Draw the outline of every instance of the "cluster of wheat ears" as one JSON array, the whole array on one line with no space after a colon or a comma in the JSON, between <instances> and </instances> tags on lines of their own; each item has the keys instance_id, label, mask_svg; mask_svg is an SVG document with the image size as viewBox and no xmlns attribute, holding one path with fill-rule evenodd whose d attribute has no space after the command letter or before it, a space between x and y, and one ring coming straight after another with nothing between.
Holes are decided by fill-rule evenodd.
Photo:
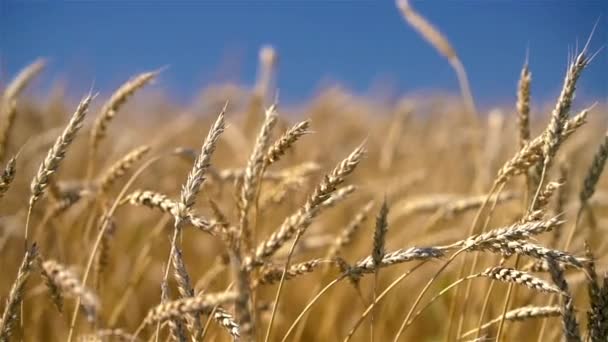
<instances>
[{"instance_id":1,"label":"cluster of wheat ears","mask_svg":"<svg viewBox=\"0 0 608 342\"><path fill-rule=\"evenodd\" d=\"M406 21L447 58L461 81L463 100L435 99L426 104L409 99L388 107L333 90L325 91L306 110L313 119L287 124L294 115L280 115L277 103L265 106L276 63L276 52L265 47L260 54L260 77L252 92L227 86L209 89L192 111L220 112L208 127L193 112L169 120L173 107L153 101L146 111L126 103L134 94L159 77L160 70L139 74L122 85L98 108L95 120L86 120L97 97L90 93L81 100L67 124L52 128L64 119L65 101L60 93L43 102L23 99L22 92L45 67L42 59L28 66L3 88L0 111L0 159L5 165L0 177L0 291L1 295L0 340L46 341L234 340L247 341L351 340L540 341L606 341L608 337L608 274L595 269L606 250L602 220L606 199L598 184L608 153L608 135L603 135L597 149L598 130L585 124L602 110L596 105L575 113L572 108L577 81L592 59L586 46L570 59L560 95L548 116L531 117L531 71L524 65L517 90L516 120L505 121L502 114L477 115L462 63L446 38L404 1L397 2ZM146 114L115 116L131 110ZM201 146L201 131L207 132Z\"/></svg>"}]
</instances>

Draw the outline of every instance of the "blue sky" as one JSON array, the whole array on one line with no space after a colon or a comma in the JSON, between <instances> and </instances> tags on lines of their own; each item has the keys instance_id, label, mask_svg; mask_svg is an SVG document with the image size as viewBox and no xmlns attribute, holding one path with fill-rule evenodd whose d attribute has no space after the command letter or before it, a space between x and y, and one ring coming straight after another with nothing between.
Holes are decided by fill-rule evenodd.
<instances>
[{"instance_id":1,"label":"blue sky","mask_svg":"<svg viewBox=\"0 0 608 342\"><path fill-rule=\"evenodd\" d=\"M278 83L282 101L301 102L311 97L325 85L337 83L357 93L366 94L382 89L390 96L412 92L456 92L458 88L456 78L447 63L403 21L392 0L328 1L102 1L0 0L0 77L4 79L38 56L49 58L49 67L43 76L46 81L61 78L68 81L70 91L82 93L94 79L96 88L103 93L109 92L133 74L168 65L156 86L180 101L189 101L207 84L224 81L234 81L251 85L255 78L259 47L267 43L275 46L280 56ZM592 51L605 47L582 77L579 89L579 99L606 101L608 93L608 1L581 0L577 1L491 1L473 0L461 1L413 1L413 6L442 30L458 51L469 74L474 95L480 103L512 103L519 74L528 46L533 77L533 94L537 102L553 100L559 92L569 52L578 44L583 45L598 17L600 22L591 45Z\"/></svg>"}]
</instances>

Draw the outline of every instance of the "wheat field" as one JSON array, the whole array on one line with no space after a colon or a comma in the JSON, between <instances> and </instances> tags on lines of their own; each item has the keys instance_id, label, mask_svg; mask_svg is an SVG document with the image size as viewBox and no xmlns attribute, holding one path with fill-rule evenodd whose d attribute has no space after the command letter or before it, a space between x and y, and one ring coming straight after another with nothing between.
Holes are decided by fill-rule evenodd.
<instances>
[{"instance_id":1,"label":"wheat field","mask_svg":"<svg viewBox=\"0 0 608 342\"><path fill-rule=\"evenodd\" d=\"M536 104L531 90L533 70L523 65L513 105L483 113L476 108L462 61L445 36L403 0L397 3L405 21L439 52L453 68L461 88L461 97L407 97L390 104L350 94L338 87L327 89L298 110L283 107L271 86L278 52L268 46L260 50L258 82L251 88L220 84L204 90L198 102L186 108L167 102L159 103L150 92L168 70L158 69L125 78L112 94L102 95L85 89L76 104L58 90L41 99L30 97L25 90L44 74L45 59L34 61L0 87L0 270L0 341L560 341L606 341L608 337L608 265L604 226L608 209L608 191L602 172L608 153L605 103L581 103L574 98L577 82L595 55L588 44L571 56L559 97L549 104Z\"/></svg>"}]
</instances>

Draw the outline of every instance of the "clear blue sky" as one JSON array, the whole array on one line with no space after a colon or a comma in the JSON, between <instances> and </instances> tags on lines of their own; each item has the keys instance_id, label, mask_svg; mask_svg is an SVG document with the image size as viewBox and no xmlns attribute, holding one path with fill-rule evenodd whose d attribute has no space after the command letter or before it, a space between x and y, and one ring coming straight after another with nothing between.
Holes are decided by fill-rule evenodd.
<instances>
[{"instance_id":1,"label":"clear blue sky","mask_svg":"<svg viewBox=\"0 0 608 342\"><path fill-rule=\"evenodd\" d=\"M48 57L50 64L44 78L48 80L61 77L67 80L71 90L87 89L94 79L96 89L105 94L135 73L168 65L157 86L181 101L192 99L201 88L213 82L230 81L252 84L255 78L258 50L264 44L274 44L280 55L279 86L282 100L293 102L305 101L323 86L336 82L357 93L368 93L370 88L389 87L392 95L415 91L458 91L456 79L446 62L403 21L392 0L323 1L106 1L0 0L0 75L4 79L38 56ZM533 77L533 92L538 101L551 101L560 89L569 52L578 44L583 45L598 17L599 23L590 50L604 49L585 73L579 88L579 99L608 99L608 0L550 1L459 1L413 1L415 8L439 27L449 38L459 53L468 71L475 97L483 103L512 101L520 69L528 46Z\"/></svg>"}]
</instances>

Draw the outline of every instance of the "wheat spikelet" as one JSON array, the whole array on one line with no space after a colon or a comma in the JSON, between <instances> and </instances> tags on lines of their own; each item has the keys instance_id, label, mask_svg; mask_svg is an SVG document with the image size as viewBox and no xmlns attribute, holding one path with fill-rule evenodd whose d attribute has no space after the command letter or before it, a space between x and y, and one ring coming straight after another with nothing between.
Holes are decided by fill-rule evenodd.
<instances>
[{"instance_id":1,"label":"wheat spikelet","mask_svg":"<svg viewBox=\"0 0 608 342\"><path fill-rule=\"evenodd\" d=\"M371 255L359 261L353 266L350 268L349 272L351 276L359 276L364 274L377 272L377 269L386 267L401 263L417 260L426 260L439 258L443 256L444 254L442 250L434 247L413 247L406 249L399 249L385 254L380 263L375 264Z\"/></svg>"},{"instance_id":2,"label":"wheat spikelet","mask_svg":"<svg viewBox=\"0 0 608 342\"><path fill-rule=\"evenodd\" d=\"M3 120L0 124L0 161L3 160L6 152L10 134L17 114L17 107L16 102L17 101L13 100L4 105L8 106L1 118Z\"/></svg>"},{"instance_id":3,"label":"wheat spikelet","mask_svg":"<svg viewBox=\"0 0 608 342\"><path fill-rule=\"evenodd\" d=\"M333 193L340 184L344 182L346 176L352 173L363 157L365 150L362 145L358 147L346 158L329 174L325 176L323 180L315 189L302 208L301 208L294 214L286 218L278 230L272 233L270 237L260 243L256 249L254 255L244 260L244 266L248 269L255 266L261 266L265 260L271 256L287 241L296 234L297 231L304 231L310 224L312 220L318 213L319 206Z\"/></svg>"},{"instance_id":4,"label":"wheat spikelet","mask_svg":"<svg viewBox=\"0 0 608 342\"><path fill-rule=\"evenodd\" d=\"M6 304L0 320L0 341L9 341L11 334L13 325L18 317L19 307L22 302L25 286L38 252L36 244L34 242L27 251L21 265L19 268L17 276L10 290Z\"/></svg>"},{"instance_id":5,"label":"wheat spikelet","mask_svg":"<svg viewBox=\"0 0 608 342\"><path fill-rule=\"evenodd\" d=\"M569 171L569 167L567 162L563 159L559 161L559 181L561 185L557 190L555 205L553 212L556 216L564 212L568 202L570 193L570 183L568 179ZM553 232L552 240L550 246L556 247L561 238L562 227L557 227Z\"/></svg>"},{"instance_id":6,"label":"wheat spikelet","mask_svg":"<svg viewBox=\"0 0 608 342\"><path fill-rule=\"evenodd\" d=\"M191 284L190 277L185 266L180 248L176 246L173 251L174 253L172 260L174 269L175 270L174 275L181 298L193 298L195 294ZM198 318L198 313L195 313L186 315L187 322L189 331L193 334L195 342L199 338L202 332L202 327Z\"/></svg>"},{"instance_id":7,"label":"wheat spikelet","mask_svg":"<svg viewBox=\"0 0 608 342\"><path fill-rule=\"evenodd\" d=\"M104 210L98 221L98 226L101 227L105 224L107 226L102 235L100 243L99 251L96 256L95 263L93 266L95 284L94 288L100 289L101 278L106 269L110 259L110 252L111 242L117 228L116 220L111 216L109 214L107 209Z\"/></svg>"},{"instance_id":8,"label":"wheat spikelet","mask_svg":"<svg viewBox=\"0 0 608 342\"><path fill-rule=\"evenodd\" d=\"M66 297L81 298L81 304L86 313L89 320L93 321L97 315L100 305L97 296L91 291L83 286L75 275L66 267L53 260L46 260L41 265L41 266L46 278L52 283L54 289L58 289L62 296Z\"/></svg>"},{"instance_id":9,"label":"wheat spikelet","mask_svg":"<svg viewBox=\"0 0 608 342\"><path fill-rule=\"evenodd\" d=\"M260 195L260 202L259 206L260 210L264 210L274 205L280 204L287 198L288 194L295 191L305 185L304 179L300 178L289 177L285 179L280 182L275 186L267 191L263 191Z\"/></svg>"},{"instance_id":10,"label":"wheat spikelet","mask_svg":"<svg viewBox=\"0 0 608 342\"><path fill-rule=\"evenodd\" d=\"M523 173L527 171L529 167L535 165L542 160L543 153L542 150L542 139L537 138L527 143L509 160L505 163L501 169L499 170L494 183L497 186L505 183L512 177Z\"/></svg>"},{"instance_id":11,"label":"wheat spikelet","mask_svg":"<svg viewBox=\"0 0 608 342\"><path fill-rule=\"evenodd\" d=\"M122 158L116 162L100 177L98 181L99 187L102 192L107 192L112 185L120 178L125 175L128 170L130 169L150 151L152 147L144 145L133 150L128 153Z\"/></svg>"},{"instance_id":12,"label":"wheat spikelet","mask_svg":"<svg viewBox=\"0 0 608 342\"><path fill-rule=\"evenodd\" d=\"M38 59L30 64L26 67L21 70L8 85L4 91L3 96L4 103L8 103L16 98L27 86L31 81L34 78L42 71L46 64L46 61L42 59Z\"/></svg>"},{"instance_id":13,"label":"wheat spikelet","mask_svg":"<svg viewBox=\"0 0 608 342\"><path fill-rule=\"evenodd\" d=\"M135 92L156 78L160 71L154 71L152 72L146 72L138 75L129 80L118 88L112 95L108 101L104 104L94 124L90 134L89 146L92 159L95 155L99 145L107 133L108 126L115 116L118 111Z\"/></svg>"},{"instance_id":14,"label":"wheat spikelet","mask_svg":"<svg viewBox=\"0 0 608 342\"><path fill-rule=\"evenodd\" d=\"M130 341L139 341L136 337L130 334L122 329L103 329L95 331L93 334L84 335L79 337L79 341L85 342L86 341L94 341L105 342L116 341L114 342L123 341L125 342Z\"/></svg>"},{"instance_id":15,"label":"wheat spikelet","mask_svg":"<svg viewBox=\"0 0 608 342\"><path fill-rule=\"evenodd\" d=\"M530 262L522 267L522 271L537 273L542 273L549 272L549 264L546 259L539 259ZM574 269L578 268L568 263L560 263L558 262L561 267L566 270L570 269ZM582 264L584 266L589 260L585 258L577 258L578 263Z\"/></svg>"},{"instance_id":16,"label":"wheat spikelet","mask_svg":"<svg viewBox=\"0 0 608 342\"><path fill-rule=\"evenodd\" d=\"M556 218L545 221L533 221L522 223L518 223L505 227L492 230L482 234L474 235L460 242L459 244L468 249L473 250L478 248L482 248L496 242L518 240L537 235L542 233L549 232L557 226L561 224L562 222Z\"/></svg>"},{"instance_id":17,"label":"wheat spikelet","mask_svg":"<svg viewBox=\"0 0 608 342\"><path fill-rule=\"evenodd\" d=\"M234 308L237 319L240 325L240 332L245 341L253 341L255 338L256 319L254 309L254 304L252 299L251 278L250 268L245 266L241 258L240 252L235 244L229 250L232 278L236 285L237 294L236 295Z\"/></svg>"},{"instance_id":18,"label":"wheat spikelet","mask_svg":"<svg viewBox=\"0 0 608 342\"><path fill-rule=\"evenodd\" d=\"M506 239L498 239L493 242L488 244L480 244L475 249L486 250L496 253L500 253L504 256L519 255L523 255L539 259L550 259L566 264L581 268L586 260L577 258L565 252L550 249L527 242L515 241L510 241Z\"/></svg>"},{"instance_id":19,"label":"wheat spikelet","mask_svg":"<svg viewBox=\"0 0 608 342\"><path fill-rule=\"evenodd\" d=\"M144 320L145 324L150 324L175 318L179 318L190 313L202 312L206 314L211 312L214 306L232 302L236 299L237 294L233 292L227 292L225 293L221 293L205 294L207 295L188 298L183 298L178 300L165 302L151 309Z\"/></svg>"},{"instance_id":20,"label":"wheat spikelet","mask_svg":"<svg viewBox=\"0 0 608 342\"><path fill-rule=\"evenodd\" d=\"M128 203L135 206L144 206L153 209L157 209L164 213L168 213L175 217L178 215L179 203L171 199L167 196L161 193L147 190L136 190L124 198L121 202L121 204ZM212 220L207 220L206 218L199 216L192 212L187 212L184 219L196 228L207 233L214 235L218 233L218 229L222 227L222 223Z\"/></svg>"},{"instance_id":21,"label":"wheat spikelet","mask_svg":"<svg viewBox=\"0 0 608 342\"><path fill-rule=\"evenodd\" d=\"M182 188L180 200L180 205L178 208L177 217L181 218L185 217L187 211L191 210L195 203L196 197L205 178L205 174L210 166L210 160L215 148L217 142L225 127L224 116L227 109L227 104L226 104L211 127L205 140L201 148L201 152L195 161L193 167L188 175L186 183Z\"/></svg>"},{"instance_id":22,"label":"wheat spikelet","mask_svg":"<svg viewBox=\"0 0 608 342\"><path fill-rule=\"evenodd\" d=\"M263 164L265 168L278 161L294 144L300 137L309 133L308 128L310 124L310 120L305 120L294 125L281 136L273 145L269 147L264 158Z\"/></svg>"},{"instance_id":23,"label":"wheat spikelet","mask_svg":"<svg viewBox=\"0 0 608 342\"><path fill-rule=\"evenodd\" d=\"M548 168L556 152L563 140L562 133L569 114L577 82L579 77L583 70L587 65L589 61L586 55L586 51L583 50L569 66L567 74L565 78L563 87L558 99L556 105L551 114L550 122L544 133L544 142L543 146L544 162L544 167Z\"/></svg>"},{"instance_id":24,"label":"wheat spikelet","mask_svg":"<svg viewBox=\"0 0 608 342\"><path fill-rule=\"evenodd\" d=\"M83 198L91 194L91 191L83 185L79 185L72 188L64 189L60 191L61 196L57 198L55 203L53 203L49 211L48 217L51 218L56 217L70 208L80 201Z\"/></svg>"},{"instance_id":25,"label":"wheat spikelet","mask_svg":"<svg viewBox=\"0 0 608 342\"><path fill-rule=\"evenodd\" d=\"M587 174L584 180L582 189L579 196L581 203L586 203L591 197L595 191L596 186L604 168L606 160L608 157L608 132L607 132L602 143L594 156L592 163L587 172Z\"/></svg>"},{"instance_id":26,"label":"wheat spikelet","mask_svg":"<svg viewBox=\"0 0 608 342\"><path fill-rule=\"evenodd\" d=\"M603 284L598 294L591 299L591 303L594 313L590 319L589 325L593 328L590 331L590 336L598 341L608 339L608 273L605 273L603 279Z\"/></svg>"},{"instance_id":27,"label":"wheat spikelet","mask_svg":"<svg viewBox=\"0 0 608 342\"><path fill-rule=\"evenodd\" d=\"M187 340L186 331L183 320L179 318L176 318L169 320L168 323L170 331L170 335L173 341L182 342L186 342Z\"/></svg>"},{"instance_id":28,"label":"wheat spikelet","mask_svg":"<svg viewBox=\"0 0 608 342\"><path fill-rule=\"evenodd\" d=\"M178 203L167 196L161 193L156 192L147 190L137 190L126 196L121 203L128 203L135 206L145 206L152 209L158 209L164 213L168 213L174 216L178 214L177 213Z\"/></svg>"},{"instance_id":29,"label":"wheat spikelet","mask_svg":"<svg viewBox=\"0 0 608 342\"><path fill-rule=\"evenodd\" d=\"M383 258L385 254L385 245L386 235L388 231L388 224L387 220L389 209L385 198L383 202L378 215L376 219L376 223L373 238L372 260L375 267L378 267L382 262Z\"/></svg>"},{"instance_id":30,"label":"wheat spikelet","mask_svg":"<svg viewBox=\"0 0 608 342\"><path fill-rule=\"evenodd\" d=\"M262 178L269 181L282 181L291 178L304 178L320 170L320 166L316 163L312 162L304 162L304 163L276 172L271 171L263 173ZM242 181L245 172L243 169L235 168L225 169L215 172L215 177L224 182L229 182Z\"/></svg>"},{"instance_id":31,"label":"wheat spikelet","mask_svg":"<svg viewBox=\"0 0 608 342\"><path fill-rule=\"evenodd\" d=\"M542 191L540 191L532 208L532 210L540 210L545 208L549 203L555 191L559 189L563 184L558 182L548 182L545 186Z\"/></svg>"},{"instance_id":32,"label":"wheat spikelet","mask_svg":"<svg viewBox=\"0 0 608 342\"><path fill-rule=\"evenodd\" d=\"M545 141L544 135L540 135L526 144L509 160L508 160L498 172L497 176L494 183L497 186L505 183L512 177L524 173L532 166L539 165L539 161L543 160L544 154L543 148ZM584 109L577 115L565 121L563 130L560 130L561 137L560 141L566 140L571 135L579 128L586 123L586 118L589 112L589 109Z\"/></svg>"},{"instance_id":33,"label":"wheat spikelet","mask_svg":"<svg viewBox=\"0 0 608 342\"><path fill-rule=\"evenodd\" d=\"M240 191L240 195L238 199L237 206L239 217L239 225L241 241L244 243L246 248L249 249L251 242L252 234L248 222L248 213L257 190L260 178L264 171L264 154L268 144L272 130L276 123L277 119L276 104L272 104L266 111L266 115L258 134L252 151L247 163Z\"/></svg>"},{"instance_id":34,"label":"wheat spikelet","mask_svg":"<svg viewBox=\"0 0 608 342\"><path fill-rule=\"evenodd\" d=\"M576 115L565 122L564 127L562 133L562 139L566 139L572 134L579 128L587 122L586 120L589 113L592 107L590 107L582 110Z\"/></svg>"},{"instance_id":35,"label":"wheat spikelet","mask_svg":"<svg viewBox=\"0 0 608 342\"><path fill-rule=\"evenodd\" d=\"M602 335L601 329L604 324L602 314L602 308L605 304L601 295L601 288L598 281L598 277L595 264L595 258L590 248L589 244L585 240L585 257L589 260L584 265L587 281L587 291L590 303L590 307L587 311L587 327L588 335L592 341L598 341L603 340L599 337Z\"/></svg>"},{"instance_id":36,"label":"wheat spikelet","mask_svg":"<svg viewBox=\"0 0 608 342\"><path fill-rule=\"evenodd\" d=\"M486 196L478 196L466 197L461 199L457 199L452 201L448 201L440 210L443 210L443 214L448 217L453 217L468 211L480 208L483 204ZM496 199L496 204L498 204L509 201L518 197L514 192L504 192L499 195Z\"/></svg>"},{"instance_id":37,"label":"wheat spikelet","mask_svg":"<svg viewBox=\"0 0 608 342\"><path fill-rule=\"evenodd\" d=\"M30 186L31 191L30 206L33 206L42 194L49 184L50 178L58 169L61 162L65 156L68 148L73 141L82 125L90 103L93 98L89 93L81 102L61 135L57 139L54 144L48 152Z\"/></svg>"},{"instance_id":38,"label":"wheat spikelet","mask_svg":"<svg viewBox=\"0 0 608 342\"><path fill-rule=\"evenodd\" d=\"M378 167L379 166L380 170L385 171L389 170L394 161L395 155L399 146L399 143L402 137L402 132L407 118L412 112L411 106L406 102L400 104L393 116L383 147L380 152ZM390 198L392 196L386 196Z\"/></svg>"},{"instance_id":39,"label":"wheat spikelet","mask_svg":"<svg viewBox=\"0 0 608 342\"><path fill-rule=\"evenodd\" d=\"M16 174L16 157L14 157L9 160L0 176L0 198L2 198L9 188Z\"/></svg>"},{"instance_id":40,"label":"wheat spikelet","mask_svg":"<svg viewBox=\"0 0 608 342\"><path fill-rule=\"evenodd\" d=\"M40 269L41 275L48 290L52 299L53 303L59 312L63 312L63 298L61 289L55 283L52 277L41 265L45 262L39 254L36 261Z\"/></svg>"},{"instance_id":41,"label":"wheat spikelet","mask_svg":"<svg viewBox=\"0 0 608 342\"><path fill-rule=\"evenodd\" d=\"M327 253L326 258L328 259L332 259L339 255L342 249L351 243L355 234L359 229L363 223L367 220L368 215L372 208L375 202L371 201L363 206L357 213L351 221L342 229L340 233L334 240Z\"/></svg>"},{"instance_id":42,"label":"wheat spikelet","mask_svg":"<svg viewBox=\"0 0 608 342\"><path fill-rule=\"evenodd\" d=\"M531 74L527 62L523 65L518 86L516 109L518 113L517 120L519 131L519 136L520 148L523 148L530 139L530 124L529 120L530 114L530 94Z\"/></svg>"},{"instance_id":43,"label":"wheat spikelet","mask_svg":"<svg viewBox=\"0 0 608 342\"><path fill-rule=\"evenodd\" d=\"M226 329L231 336L235 339L238 339L240 336L240 328L238 324L234 320L231 314L230 314L218 306L213 314L214 320L221 326Z\"/></svg>"},{"instance_id":44,"label":"wheat spikelet","mask_svg":"<svg viewBox=\"0 0 608 342\"><path fill-rule=\"evenodd\" d=\"M426 40L443 56L448 60L450 64L457 74L464 102L469 112L474 115L476 114L475 106L464 67L461 62L455 50L444 35L422 16L415 12L409 3L409 0L396 0L397 6L405 20Z\"/></svg>"},{"instance_id":45,"label":"wheat spikelet","mask_svg":"<svg viewBox=\"0 0 608 342\"><path fill-rule=\"evenodd\" d=\"M514 283L522 285L534 290L542 292L562 294L562 292L558 287L553 286L541 279L524 272L515 269L502 267L491 267L479 274L481 276L507 283Z\"/></svg>"},{"instance_id":46,"label":"wheat spikelet","mask_svg":"<svg viewBox=\"0 0 608 342\"><path fill-rule=\"evenodd\" d=\"M338 189L326 200L320 205L320 208L324 209L332 207L341 202L358 189L353 185L349 185L342 188Z\"/></svg>"},{"instance_id":47,"label":"wheat spikelet","mask_svg":"<svg viewBox=\"0 0 608 342\"><path fill-rule=\"evenodd\" d=\"M564 277L562 268L555 262L551 259L547 259L549 266L549 272L553 281L561 291L565 294L562 298L562 313L563 331L566 341L571 342L578 342L582 341L580 334L580 329L578 321L575 314L572 297L570 293L568 285Z\"/></svg>"},{"instance_id":48,"label":"wheat spikelet","mask_svg":"<svg viewBox=\"0 0 608 342\"><path fill-rule=\"evenodd\" d=\"M323 261L322 259L314 259L296 264L290 266L285 273L285 280L289 280L305 274L313 272ZM280 282L284 269L281 265L280 267L264 267L261 272L261 273L256 281L256 285L267 285L274 284Z\"/></svg>"},{"instance_id":49,"label":"wheat spikelet","mask_svg":"<svg viewBox=\"0 0 608 342\"><path fill-rule=\"evenodd\" d=\"M392 212L392 216L398 218L408 217L414 214L433 213L457 198L455 195L445 194L436 194L432 195L424 195L419 197L415 197L411 199L407 199L400 201L392 206L395 208Z\"/></svg>"},{"instance_id":50,"label":"wheat spikelet","mask_svg":"<svg viewBox=\"0 0 608 342\"><path fill-rule=\"evenodd\" d=\"M261 48L259 52L259 73L256 82L254 92L257 97L263 100L268 92L272 81L273 71L277 64L278 60L278 56L276 50L271 45L266 45Z\"/></svg>"},{"instance_id":51,"label":"wheat spikelet","mask_svg":"<svg viewBox=\"0 0 608 342\"><path fill-rule=\"evenodd\" d=\"M531 319L545 318L556 317L561 316L561 308L558 306L545 306L541 307L537 306L525 306L508 311L505 315L503 319L510 321L525 321ZM489 321L481 326L481 330L484 330L501 321L502 316L496 318ZM473 330L469 331L460 336L460 338L466 337L478 331L478 328Z\"/></svg>"}]
</instances>

